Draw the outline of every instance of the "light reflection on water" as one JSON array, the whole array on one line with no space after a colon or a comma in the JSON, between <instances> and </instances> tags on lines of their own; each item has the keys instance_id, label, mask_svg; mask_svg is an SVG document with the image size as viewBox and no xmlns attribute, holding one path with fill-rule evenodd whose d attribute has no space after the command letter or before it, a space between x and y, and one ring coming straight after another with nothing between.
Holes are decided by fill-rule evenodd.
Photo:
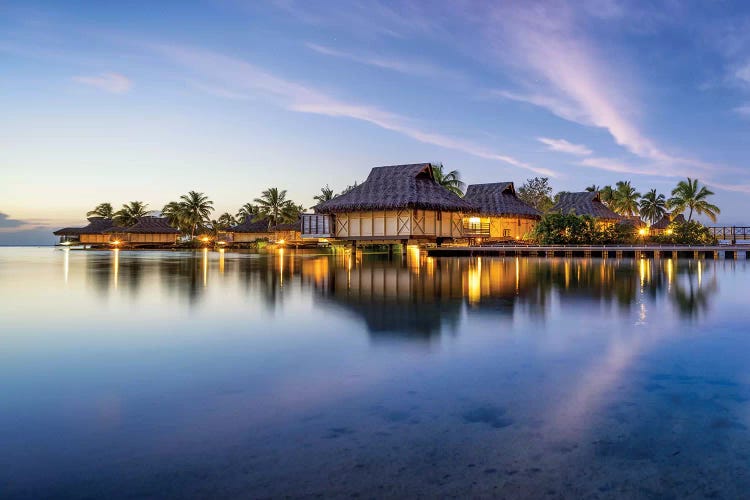
<instances>
[{"instance_id":1,"label":"light reflection on water","mask_svg":"<svg viewBox=\"0 0 750 500\"><path fill-rule=\"evenodd\" d=\"M630 259L431 258L410 247L405 256L305 253L288 249L262 255L224 251L154 252L0 249L0 390L1 496L352 496L606 496L740 496L750 485L743 473L750 457L750 376L746 367L749 270L745 261L634 260Z\"/></svg>"}]
</instances>

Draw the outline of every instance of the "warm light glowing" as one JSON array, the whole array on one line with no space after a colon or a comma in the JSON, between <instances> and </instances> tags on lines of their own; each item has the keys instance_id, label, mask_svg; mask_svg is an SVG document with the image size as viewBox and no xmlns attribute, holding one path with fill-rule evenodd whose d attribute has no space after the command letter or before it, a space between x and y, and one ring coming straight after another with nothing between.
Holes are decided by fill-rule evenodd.
<instances>
[{"instance_id":1,"label":"warm light glowing","mask_svg":"<svg viewBox=\"0 0 750 500\"><path fill-rule=\"evenodd\" d=\"M113 251L114 256L113 263L113 285L116 290L118 286L119 276L119 249L115 248Z\"/></svg>"},{"instance_id":2,"label":"warm light glowing","mask_svg":"<svg viewBox=\"0 0 750 500\"><path fill-rule=\"evenodd\" d=\"M469 223L473 225L477 225L480 224L480 218L478 217L470 217L469 219Z\"/></svg>"},{"instance_id":3,"label":"warm light glowing","mask_svg":"<svg viewBox=\"0 0 750 500\"><path fill-rule=\"evenodd\" d=\"M225 259L224 261L225 253L225 249L220 247L219 252L220 255L219 260L219 271L222 275L224 273L225 265Z\"/></svg>"},{"instance_id":4,"label":"warm light glowing","mask_svg":"<svg viewBox=\"0 0 750 500\"><path fill-rule=\"evenodd\" d=\"M121 242L119 240L115 240L110 243L115 246L121 245L120 244Z\"/></svg>"},{"instance_id":5,"label":"warm light glowing","mask_svg":"<svg viewBox=\"0 0 750 500\"><path fill-rule=\"evenodd\" d=\"M284 245L285 244L285 240L283 239L280 240L279 239L277 243L280 245Z\"/></svg>"},{"instance_id":6,"label":"warm light glowing","mask_svg":"<svg viewBox=\"0 0 750 500\"><path fill-rule=\"evenodd\" d=\"M69 257L70 249L66 248L62 251L64 251L64 283L66 284L68 283L69 271Z\"/></svg>"},{"instance_id":7,"label":"warm light glowing","mask_svg":"<svg viewBox=\"0 0 750 500\"><path fill-rule=\"evenodd\" d=\"M697 279L698 287L701 287L702 281L702 275L703 273L702 264L700 260L697 263Z\"/></svg>"},{"instance_id":8,"label":"warm light glowing","mask_svg":"<svg viewBox=\"0 0 750 500\"><path fill-rule=\"evenodd\" d=\"M481 268L482 260L480 256L477 259L476 265L470 265L468 272L468 299L470 304L474 304L478 303L481 297L481 274L482 270Z\"/></svg>"},{"instance_id":9,"label":"warm light glowing","mask_svg":"<svg viewBox=\"0 0 750 500\"><path fill-rule=\"evenodd\" d=\"M638 230L638 234L642 236L646 235L647 231L645 228L642 228Z\"/></svg>"},{"instance_id":10,"label":"warm light glowing","mask_svg":"<svg viewBox=\"0 0 750 500\"><path fill-rule=\"evenodd\" d=\"M669 235L673 234L673 230L671 229L666 229L665 233L668 235Z\"/></svg>"},{"instance_id":11,"label":"warm light glowing","mask_svg":"<svg viewBox=\"0 0 750 500\"><path fill-rule=\"evenodd\" d=\"M284 250L285 249L282 248L278 249L279 263L279 281L280 287L283 287L284 269Z\"/></svg>"},{"instance_id":12,"label":"warm light glowing","mask_svg":"<svg viewBox=\"0 0 750 500\"><path fill-rule=\"evenodd\" d=\"M201 241L205 243L209 242L211 240L207 237L205 236L201 238Z\"/></svg>"},{"instance_id":13,"label":"warm light glowing","mask_svg":"<svg viewBox=\"0 0 750 500\"><path fill-rule=\"evenodd\" d=\"M207 282L208 260L208 249L204 247L203 252L202 262L203 280L203 286L205 287L207 286Z\"/></svg>"},{"instance_id":14,"label":"warm light glowing","mask_svg":"<svg viewBox=\"0 0 750 500\"><path fill-rule=\"evenodd\" d=\"M224 241L219 241L218 244L224 246L222 245L226 245L226 242Z\"/></svg>"}]
</instances>

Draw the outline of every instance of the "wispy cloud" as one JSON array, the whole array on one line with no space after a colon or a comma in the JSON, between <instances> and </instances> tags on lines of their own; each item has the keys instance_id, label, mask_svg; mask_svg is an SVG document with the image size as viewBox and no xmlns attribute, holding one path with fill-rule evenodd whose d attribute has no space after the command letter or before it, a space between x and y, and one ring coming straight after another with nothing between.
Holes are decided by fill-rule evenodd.
<instances>
[{"instance_id":1,"label":"wispy cloud","mask_svg":"<svg viewBox=\"0 0 750 500\"><path fill-rule=\"evenodd\" d=\"M94 76L74 76L72 80L82 84L91 86L110 93L119 94L127 93L131 89L133 84L131 80L122 74L116 73L104 73Z\"/></svg>"},{"instance_id":2,"label":"wispy cloud","mask_svg":"<svg viewBox=\"0 0 750 500\"><path fill-rule=\"evenodd\" d=\"M396 132L420 142L467 153L476 157L497 161L516 167L526 169L542 175L556 177L555 171L534 166L511 156L490 149L466 139L458 138L426 130L407 117L373 106L343 101L306 85L286 80L243 60L206 50L169 45L151 45L152 49L174 62L198 74L201 79L214 81L221 88L232 88L232 93L261 95L284 108L293 111L335 117L349 118L369 123L384 129Z\"/></svg>"},{"instance_id":3,"label":"wispy cloud","mask_svg":"<svg viewBox=\"0 0 750 500\"><path fill-rule=\"evenodd\" d=\"M320 54L338 58L345 59L358 63L396 72L409 75L433 78L439 77L446 78L458 79L459 75L450 72L434 65L428 63L397 58L355 53L339 50L331 47L310 42L304 44L310 49Z\"/></svg>"},{"instance_id":4,"label":"wispy cloud","mask_svg":"<svg viewBox=\"0 0 750 500\"><path fill-rule=\"evenodd\" d=\"M593 154L592 150L587 147L586 146L572 143L564 139L556 139L541 137L536 139L547 146L549 150L559 152L580 156L587 156Z\"/></svg>"}]
</instances>

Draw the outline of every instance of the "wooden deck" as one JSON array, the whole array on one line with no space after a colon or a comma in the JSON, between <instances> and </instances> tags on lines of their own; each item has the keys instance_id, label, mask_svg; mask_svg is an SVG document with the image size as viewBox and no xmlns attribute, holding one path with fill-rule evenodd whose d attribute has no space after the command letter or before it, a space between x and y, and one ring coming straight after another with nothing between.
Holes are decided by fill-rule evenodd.
<instances>
[{"instance_id":1,"label":"wooden deck","mask_svg":"<svg viewBox=\"0 0 750 500\"><path fill-rule=\"evenodd\" d=\"M549 245L501 245L497 246L446 247L428 248L427 254L434 257L443 256L520 256L543 257L586 257L609 258L670 258L747 259L750 252L750 245L722 245L700 246L669 245L657 246L628 245L620 246L600 246L596 245L584 246Z\"/></svg>"}]
</instances>

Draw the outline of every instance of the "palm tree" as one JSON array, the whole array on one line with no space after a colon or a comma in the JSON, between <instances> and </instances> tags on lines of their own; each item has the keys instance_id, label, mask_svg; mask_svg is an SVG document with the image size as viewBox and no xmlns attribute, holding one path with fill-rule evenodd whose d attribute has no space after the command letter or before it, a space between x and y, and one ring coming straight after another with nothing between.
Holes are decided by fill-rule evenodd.
<instances>
[{"instance_id":1,"label":"palm tree","mask_svg":"<svg viewBox=\"0 0 750 500\"><path fill-rule=\"evenodd\" d=\"M359 185L357 181L355 181L353 185L349 185L345 188L343 189L339 195L343 195L346 194L355 188Z\"/></svg>"},{"instance_id":2,"label":"palm tree","mask_svg":"<svg viewBox=\"0 0 750 500\"><path fill-rule=\"evenodd\" d=\"M226 212L219 216L216 222L221 229L225 229L229 227L237 225L237 219L231 214Z\"/></svg>"},{"instance_id":3,"label":"palm tree","mask_svg":"<svg viewBox=\"0 0 750 500\"><path fill-rule=\"evenodd\" d=\"M318 203L322 203L328 201L332 199L336 196L333 190L326 183L326 186L321 188L321 193L313 197Z\"/></svg>"},{"instance_id":4,"label":"palm tree","mask_svg":"<svg viewBox=\"0 0 750 500\"><path fill-rule=\"evenodd\" d=\"M585 188L586 191L589 192L598 192L600 191L600 187L594 184Z\"/></svg>"},{"instance_id":5,"label":"palm tree","mask_svg":"<svg viewBox=\"0 0 750 500\"><path fill-rule=\"evenodd\" d=\"M268 220L268 225L269 229L278 224L281 220L285 209L289 211L289 206L292 202L286 199L287 190L280 190L274 186L263 191L260 198L257 198L253 201L258 205L259 211L259 218Z\"/></svg>"},{"instance_id":6,"label":"palm tree","mask_svg":"<svg viewBox=\"0 0 750 500\"><path fill-rule=\"evenodd\" d=\"M617 181L615 189L612 194L612 207L614 211L622 215L632 216L638 213L638 201L641 196L631 184L630 181Z\"/></svg>"},{"instance_id":7,"label":"palm tree","mask_svg":"<svg viewBox=\"0 0 750 500\"><path fill-rule=\"evenodd\" d=\"M705 213L711 221L716 222L716 216L721 213L719 207L708 202L707 198L715 194L704 186L699 187L699 183L698 179L692 179L688 176L687 181L680 181L675 188L671 191L672 196L667 202L667 207L679 213L689 209L688 223L692 220L693 211L700 215Z\"/></svg>"},{"instance_id":8,"label":"palm tree","mask_svg":"<svg viewBox=\"0 0 750 500\"><path fill-rule=\"evenodd\" d=\"M112 205L109 203L105 202L99 204L92 210L86 213L87 217L97 216L102 217L106 219L112 219L114 215L114 211Z\"/></svg>"},{"instance_id":9,"label":"palm tree","mask_svg":"<svg viewBox=\"0 0 750 500\"><path fill-rule=\"evenodd\" d=\"M244 223L248 218L253 219L260 215L260 211L258 206L248 202L246 203L240 208L235 216L238 223Z\"/></svg>"},{"instance_id":10,"label":"palm tree","mask_svg":"<svg viewBox=\"0 0 750 500\"><path fill-rule=\"evenodd\" d=\"M640 216L652 225L661 219L666 214L666 200L664 194L657 194L656 189L652 189L643 195L639 203Z\"/></svg>"},{"instance_id":11,"label":"palm tree","mask_svg":"<svg viewBox=\"0 0 750 500\"><path fill-rule=\"evenodd\" d=\"M609 206L612 204L614 191L611 185L606 185L599 190L600 199L605 205Z\"/></svg>"},{"instance_id":12,"label":"palm tree","mask_svg":"<svg viewBox=\"0 0 750 500\"><path fill-rule=\"evenodd\" d=\"M179 228L182 232L186 229L183 218L183 211L180 202L175 201L171 201L164 206L161 211L161 215L167 219L170 225L174 227Z\"/></svg>"},{"instance_id":13,"label":"palm tree","mask_svg":"<svg viewBox=\"0 0 750 500\"><path fill-rule=\"evenodd\" d=\"M205 194L194 191L190 191L187 195L181 195L179 204L181 208L180 212L182 220L190 227L191 233L191 238L193 238L199 225L206 223L210 221L210 215L213 210L213 201L209 200Z\"/></svg>"},{"instance_id":14,"label":"palm tree","mask_svg":"<svg viewBox=\"0 0 750 500\"><path fill-rule=\"evenodd\" d=\"M465 183L460 180L460 174L457 170L453 170L447 173L444 172L444 166L441 164L432 164L431 166L434 178L437 183L462 198L464 194Z\"/></svg>"},{"instance_id":15,"label":"palm tree","mask_svg":"<svg viewBox=\"0 0 750 500\"><path fill-rule=\"evenodd\" d=\"M298 221L300 217L300 214L304 211L304 207L301 205L296 205L290 201L283 207L280 218L278 223L294 223Z\"/></svg>"},{"instance_id":16,"label":"palm tree","mask_svg":"<svg viewBox=\"0 0 750 500\"><path fill-rule=\"evenodd\" d=\"M148 205L145 203L140 201L132 201L128 204L124 204L121 209L113 214L113 219L118 226L125 227L134 225L138 220L138 218L148 215L151 212L147 209Z\"/></svg>"}]
</instances>

